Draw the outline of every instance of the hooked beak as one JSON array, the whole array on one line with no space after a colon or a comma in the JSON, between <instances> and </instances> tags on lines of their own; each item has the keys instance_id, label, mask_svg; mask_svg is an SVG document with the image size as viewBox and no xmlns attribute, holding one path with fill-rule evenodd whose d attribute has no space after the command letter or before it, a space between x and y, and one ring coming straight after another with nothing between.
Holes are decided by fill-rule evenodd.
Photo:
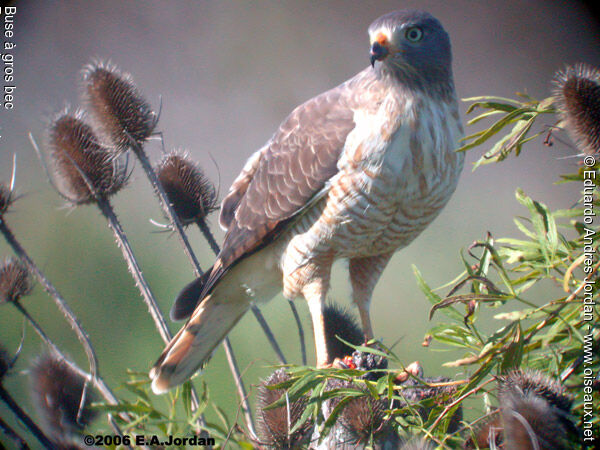
<instances>
[{"instance_id":1,"label":"hooked beak","mask_svg":"<svg viewBox=\"0 0 600 450\"><path fill-rule=\"evenodd\" d=\"M374 67L376 61L380 61L384 59L388 56L389 52L388 48L377 41L372 44L370 51L370 58L371 66Z\"/></svg>"}]
</instances>

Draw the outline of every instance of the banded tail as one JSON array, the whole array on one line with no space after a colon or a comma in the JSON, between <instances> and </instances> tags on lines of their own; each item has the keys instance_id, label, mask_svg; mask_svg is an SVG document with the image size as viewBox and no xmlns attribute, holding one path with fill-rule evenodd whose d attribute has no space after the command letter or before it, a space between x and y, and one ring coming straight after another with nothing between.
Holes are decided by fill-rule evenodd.
<instances>
[{"instance_id":1,"label":"banded tail","mask_svg":"<svg viewBox=\"0 0 600 450\"><path fill-rule=\"evenodd\" d=\"M153 392L157 394L164 393L173 387L186 381L206 363L216 348L247 311L250 305L247 299L240 290L233 292L229 289L217 289L204 298L184 327L178 332L167 346L158 360L150 371ZM183 289L176 303L186 295L184 303L192 303L196 304L203 280L199 278Z\"/></svg>"}]
</instances>

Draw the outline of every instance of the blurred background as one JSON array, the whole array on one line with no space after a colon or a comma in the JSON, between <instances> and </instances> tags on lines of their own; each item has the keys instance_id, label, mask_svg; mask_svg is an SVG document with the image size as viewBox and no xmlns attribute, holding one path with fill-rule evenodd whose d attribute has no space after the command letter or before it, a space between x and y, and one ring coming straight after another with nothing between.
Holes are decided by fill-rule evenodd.
<instances>
[{"instance_id":1,"label":"blurred background","mask_svg":"<svg viewBox=\"0 0 600 450\"><path fill-rule=\"evenodd\" d=\"M424 8L439 18L452 38L456 87L460 98L482 95L513 96L517 90L541 99L550 95L555 71L577 61L600 65L600 26L583 3L535 1L310 1L251 2L67 1L16 1L15 109L0 112L0 181L9 182L13 155L17 155L16 189L20 198L5 219L22 243L61 292L88 331L99 356L101 372L113 388L126 380L126 369L146 372L164 348L103 218L95 207L68 208L49 184L27 136L30 131L42 146L47 121L65 106L78 107L80 69L94 58L108 59L130 74L155 109L163 99L160 124L166 148L186 148L220 189L221 199L248 157L266 142L284 117L298 104L354 75L368 64L367 26L380 15L399 8ZM451 355L437 353L441 346L421 347L424 334L441 316L428 321L429 303L417 288L411 265L416 264L432 287L442 286L461 271L459 251L489 231L495 236L519 237L511 217L527 213L513 198L516 186L553 209L570 207L578 198L578 186L552 184L562 174L576 169L575 150L560 142L547 148L539 140L531 144L521 157L471 172L471 166L484 149L470 151L456 194L438 219L414 243L394 257L377 287L372 307L375 334L389 345L400 340L394 350L406 364L421 360L427 375L464 376L440 367ZM162 310L167 313L176 294L194 276L176 238L160 232L149 220L164 221L146 178L136 166L129 185L113 202ZM250 391L277 361L254 318L249 313L230 335ZM86 364L82 349L50 299L38 285L24 304L50 334L83 368ZM297 333L287 304L281 296L262 308L290 362L300 363ZM233 417L238 406L222 349L218 351L205 372L212 399ZM30 360L43 349L33 330L27 328L23 353L5 386L31 411L26 373ZM0 343L12 353L18 346L24 321L11 305L0 305ZM344 263L337 264L330 299L349 306L349 288ZM211 266L214 257L196 229L190 229L190 238L204 267ZM152 141L145 147L155 162L161 157L160 141ZM308 311L304 301L297 301L307 332L311 336ZM216 214L210 219L219 241L222 237ZM0 238L0 257L11 255L7 244ZM14 424L11 414L0 404L0 414ZM492 317L492 311L482 310L482 317ZM308 340L312 362L312 338ZM174 332L180 324L170 324Z\"/></svg>"}]
</instances>

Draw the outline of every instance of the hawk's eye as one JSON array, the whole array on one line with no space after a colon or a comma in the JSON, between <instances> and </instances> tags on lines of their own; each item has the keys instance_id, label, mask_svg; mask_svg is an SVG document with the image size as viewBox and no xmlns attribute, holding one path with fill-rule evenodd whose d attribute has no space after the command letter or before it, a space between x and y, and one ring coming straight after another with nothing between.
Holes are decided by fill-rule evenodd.
<instances>
[{"instance_id":1,"label":"hawk's eye","mask_svg":"<svg viewBox=\"0 0 600 450\"><path fill-rule=\"evenodd\" d=\"M416 42L420 41L423 37L423 32L421 28L419 27L413 26L415 27L411 27L406 30L405 35L406 39L411 42Z\"/></svg>"}]
</instances>

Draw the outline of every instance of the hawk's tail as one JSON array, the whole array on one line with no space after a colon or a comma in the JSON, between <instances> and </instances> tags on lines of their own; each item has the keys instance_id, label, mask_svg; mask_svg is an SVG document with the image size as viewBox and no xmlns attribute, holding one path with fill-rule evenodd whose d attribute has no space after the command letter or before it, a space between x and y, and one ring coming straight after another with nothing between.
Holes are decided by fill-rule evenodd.
<instances>
[{"instance_id":1,"label":"hawk's tail","mask_svg":"<svg viewBox=\"0 0 600 450\"><path fill-rule=\"evenodd\" d=\"M163 393L189 379L210 357L216 348L249 308L249 303L244 299L222 298L217 291L206 297L198 307L187 323L176 335L167 346L150 372L150 377L152 381L152 390L157 394Z\"/></svg>"},{"instance_id":2,"label":"hawk's tail","mask_svg":"<svg viewBox=\"0 0 600 450\"><path fill-rule=\"evenodd\" d=\"M176 321L187 319L191 316L200 301L200 297L208 279L213 269L211 268L198 278L193 281L186 286L184 288L179 294L174 303L170 311L170 316L171 320Z\"/></svg>"}]
</instances>

